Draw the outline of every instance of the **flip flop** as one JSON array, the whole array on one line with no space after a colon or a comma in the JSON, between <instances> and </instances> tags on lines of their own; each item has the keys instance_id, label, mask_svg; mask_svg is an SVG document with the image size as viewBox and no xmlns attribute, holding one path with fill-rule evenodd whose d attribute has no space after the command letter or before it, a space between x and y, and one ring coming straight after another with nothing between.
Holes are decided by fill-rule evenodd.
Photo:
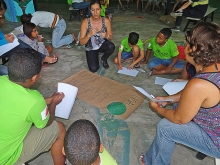
<instances>
[{"instance_id":1,"label":"flip flop","mask_svg":"<svg viewBox=\"0 0 220 165\"><path fill-rule=\"evenodd\" d=\"M140 155L139 158L139 163L142 165L144 164L145 165L144 162L144 155Z\"/></svg>"},{"instance_id":2,"label":"flip flop","mask_svg":"<svg viewBox=\"0 0 220 165\"><path fill-rule=\"evenodd\" d=\"M54 64L58 62L58 58L58 54L53 55L55 59L56 57L57 59L55 62L43 62L43 64Z\"/></svg>"},{"instance_id":3,"label":"flip flop","mask_svg":"<svg viewBox=\"0 0 220 165\"><path fill-rule=\"evenodd\" d=\"M149 77L153 75L153 71L155 70L151 69L148 75Z\"/></svg>"},{"instance_id":4,"label":"flip flop","mask_svg":"<svg viewBox=\"0 0 220 165\"><path fill-rule=\"evenodd\" d=\"M140 68L140 63L136 64L135 63L134 68Z\"/></svg>"}]
</instances>

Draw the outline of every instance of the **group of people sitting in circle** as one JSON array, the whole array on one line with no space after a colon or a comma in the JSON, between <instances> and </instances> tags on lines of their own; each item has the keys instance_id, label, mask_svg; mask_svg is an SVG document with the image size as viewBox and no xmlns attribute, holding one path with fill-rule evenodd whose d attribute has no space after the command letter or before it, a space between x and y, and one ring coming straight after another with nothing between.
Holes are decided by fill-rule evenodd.
<instances>
[{"instance_id":1,"label":"group of people sitting in circle","mask_svg":"<svg viewBox=\"0 0 220 165\"><path fill-rule=\"evenodd\" d=\"M30 89L39 79L42 66L42 62L46 62L53 63L57 61L57 56L49 56L48 61L44 61L48 55L41 53L33 46L39 38L32 14L31 20L24 24L24 34L19 36L19 43L24 46L14 49L10 54L10 59L8 63L8 75L0 76L0 91L1 95L0 114L1 118L0 123L0 164L9 165L20 165L34 158L43 152L50 150L53 159L54 165L62 165L66 164L79 165L117 165L116 161L106 149L100 141L99 133L93 123L87 120L81 119L76 121L69 127L67 131L63 123L55 120L55 109L65 96L62 92L55 92L51 97L45 98L36 90ZM139 157L139 161L141 165L151 165L155 164L164 165L169 165L172 154L174 150L175 143L179 143L199 151L205 154L216 158L220 158L220 94L219 90L220 86L220 26L214 23L204 22L200 22L184 35L186 40L185 52L187 63L182 75L190 79L184 89L177 94L163 97L159 96L155 97L160 100L173 100L169 102L164 101L159 104L157 102L149 101L149 107L164 118L158 124L155 138L152 143L146 154ZM184 63L178 59L178 51L175 42L169 39L172 32L167 28L160 30L156 37L153 37L148 45L148 49L145 58L144 53L143 43L136 32L132 32L122 40L117 55L114 60L120 70L122 67L122 62L131 58L131 64L127 67L130 69L137 67L142 63L147 63L152 50L154 54L153 58L149 63L150 72L149 77L155 74L174 73L180 73L183 69ZM99 0L94 0L90 4L91 17L83 20L81 25L80 38L80 44L85 45L87 62L90 71L95 72L99 69L98 53L103 52L101 59L104 69L109 67L107 60L114 51L115 45L110 41L113 37L112 33L111 24L109 20L100 16L101 6ZM54 14L52 15L59 20L48 25L36 24L45 27L54 27L53 33L57 33L56 27L62 24L62 18ZM73 34L63 37L61 33L60 43L55 39L53 45L62 45L65 41L72 42L75 38ZM1 31L0 36L0 42L2 46L13 40L13 36L8 34L3 35ZM4 13L7 8L4 1L0 0L0 22L2 23ZM167 104L173 104L173 108L167 108ZM44 47L41 52L48 51ZM25 44L29 41L32 45ZM65 23L61 26L65 27Z\"/></svg>"}]
</instances>

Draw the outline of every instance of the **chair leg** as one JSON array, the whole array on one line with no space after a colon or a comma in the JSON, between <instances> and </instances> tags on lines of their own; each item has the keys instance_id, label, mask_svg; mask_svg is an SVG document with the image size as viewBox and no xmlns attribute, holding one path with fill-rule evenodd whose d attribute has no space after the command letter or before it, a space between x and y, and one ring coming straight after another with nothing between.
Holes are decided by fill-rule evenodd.
<instances>
[{"instance_id":1,"label":"chair leg","mask_svg":"<svg viewBox=\"0 0 220 165\"><path fill-rule=\"evenodd\" d=\"M3 57L2 60L2 65L6 64L9 60L9 57L8 59L5 57Z\"/></svg>"},{"instance_id":2,"label":"chair leg","mask_svg":"<svg viewBox=\"0 0 220 165\"><path fill-rule=\"evenodd\" d=\"M206 155L200 152L198 152L196 156L197 159L202 160L208 155Z\"/></svg>"},{"instance_id":3,"label":"chair leg","mask_svg":"<svg viewBox=\"0 0 220 165\"><path fill-rule=\"evenodd\" d=\"M189 19L183 31L184 32L185 32L189 25L191 21Z\"/></svg>"},{"instance_id":4,"label":"chair leg","mask_svg":"<svg viewBox=\"0 0 220 165\"><path fill-rule=\"evenodd\" d=\"M72 19L72 14L73 14L71 10L70 12L70 16L69 20L71 23Z\"/></svg>"}]
</instances>

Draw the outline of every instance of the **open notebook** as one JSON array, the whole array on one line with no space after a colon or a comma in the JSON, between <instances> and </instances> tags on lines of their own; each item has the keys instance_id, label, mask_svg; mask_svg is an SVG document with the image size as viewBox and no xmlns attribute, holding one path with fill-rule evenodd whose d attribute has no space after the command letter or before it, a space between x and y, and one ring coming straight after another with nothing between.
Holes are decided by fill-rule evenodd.
<instances>
[{"instance_id":1,"label":"open notebook","mask_svg":"<svg viewBox=\"0 0 220 165\"><path fill-rule=\"evenodd\" d=\"M18 39L17 39L15 35L14 34L15 38L14 36L14 41L11 43L5 44L1 46L0 47L0 56L9 51L18 45L19 45ZM12 32L11 34L13 34Z\"/></svg>"},{"instance_id":2,"label":"open notebook","mask_svg":"<svg viewBox=\"0 0 220 165\"><path fill-rule=\"evenodd\" d=\"M56 117L65 118L63 119L68 119L74 103L75 101L76 96L78 91L78 88L74 86L64 83L58 83L58 92L63 92L65 96L61 102L56 106L55 115Z\"/></svg>"}]
</instances>

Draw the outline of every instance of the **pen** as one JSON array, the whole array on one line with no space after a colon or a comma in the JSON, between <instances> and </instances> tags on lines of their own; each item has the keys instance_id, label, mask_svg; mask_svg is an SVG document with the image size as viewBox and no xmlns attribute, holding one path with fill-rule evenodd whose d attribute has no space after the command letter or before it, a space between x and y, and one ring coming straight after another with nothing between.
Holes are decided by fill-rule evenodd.
<instances>
[{"instance_id":1,"label":"pen","mask_svg":"<svg viewBox=\"0 0 220 165\"><path fill-rule=\"evenodd\" d=\"M163 109L165 107L160 103L157 102L158 105L159 103L159 107L160 105ZM150 96L153 98L156 98L151 94Z\"/></svg>"}]
</instances>

